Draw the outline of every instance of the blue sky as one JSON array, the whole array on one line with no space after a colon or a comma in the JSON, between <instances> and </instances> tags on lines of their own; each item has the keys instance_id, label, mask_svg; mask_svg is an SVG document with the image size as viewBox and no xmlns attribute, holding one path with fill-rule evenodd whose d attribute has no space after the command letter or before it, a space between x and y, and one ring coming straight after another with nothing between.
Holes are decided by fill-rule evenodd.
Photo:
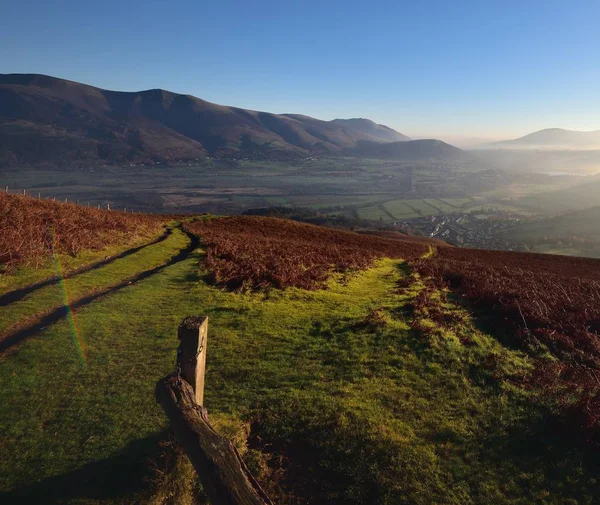
<instances>
[{"instance_id":1,"label":"blue sky","mask_svg":"<svg viewBox=\"0 0 600 505\"><path fill-rule=\"evenodd\" d=\"M44 73L116 90L138 90L158 87L197 96L213 102L273 112L295 112L326 119L338 117L367 117L413 136L497 138L516 136L549 126L586 130L600 129L600 1L492 1L365 1L215 0L186 1L0 0L0 72Z\"/></svg>"}]
</instances>

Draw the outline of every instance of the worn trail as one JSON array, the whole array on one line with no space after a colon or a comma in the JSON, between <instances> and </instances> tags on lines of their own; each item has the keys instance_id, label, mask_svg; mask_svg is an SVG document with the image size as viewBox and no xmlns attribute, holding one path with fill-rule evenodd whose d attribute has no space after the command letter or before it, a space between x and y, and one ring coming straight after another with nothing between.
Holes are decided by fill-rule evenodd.
<instances>
[{"instance_id":1,"label":"worn trail","mask_svg":"<svg viewBox=\"0 0 600 505\"><path fill-rule=\"evenodd\" d=\"M136 253L143 249L161 242L167 239L171 235L172 231L169 227L165 232L158 237L144 244L126 250L120 253L108 257L104 259L75 269L64 276L53 276L33 284L10 291L0 296L0 307L5 306L20 300L26 296L44 287L57 284L62 280L72 278L76 276L102 267L115 261L126 257Z\"/></svg>"},{"instance_id":2,"label":"worn trail","mask_svg":"<svg viewBox=\"0 0 600 505\"><path fill-rule=\"evenodd\" d=\"M75 310L87 305L100 298L158 273L168 267L184 260L199 246L200 241L196 236L183 229L183 231L190 241L187 247L182 249L163 264L141 272L107 288L89 294L71 302L69 306L62 306L34 316L16 330L10 332L0 336L0 353L4 353L12 348L17 344L40 331L49 325L58 321L67 315L69 310ZM169 229L167 233L172 233Z\"/></svg>"}]
</instances>

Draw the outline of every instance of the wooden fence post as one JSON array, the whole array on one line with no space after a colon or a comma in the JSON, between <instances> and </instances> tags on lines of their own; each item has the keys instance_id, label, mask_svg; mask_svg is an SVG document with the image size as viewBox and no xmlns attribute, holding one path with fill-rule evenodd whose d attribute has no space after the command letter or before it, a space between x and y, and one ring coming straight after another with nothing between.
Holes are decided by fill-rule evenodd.
<instances>
[{"instance_id":1,"label":"wooden fence post","mask_svg":"<svg viewBox=\"0 0 600 505\"><path fill-rule=\"evenodd\" d=\"M210 424L206 409L200 405L203 400L208 317L192 317L184 318L178 329L178 337L180 341L177 357L177 372L158 381L155 392L155 398L162 407L179 442L185 451L196 471L208 498L215 505L274 505L248 469L233 443L219 435Z\"/></svg>"},{"instance_id":2,"label":"wooden fence post","mask_svg":"<svg viewBox=\"0 0 600 505\"><path fill-rule=\"evenodd\" d=\"M207 342L208 334L208 317L189 316L183 320L178 329L178 338L180 342L177 353L177 365L183 379L191 385L195 395L197 405L203 405Z\"/></svg>"}]
</instances>

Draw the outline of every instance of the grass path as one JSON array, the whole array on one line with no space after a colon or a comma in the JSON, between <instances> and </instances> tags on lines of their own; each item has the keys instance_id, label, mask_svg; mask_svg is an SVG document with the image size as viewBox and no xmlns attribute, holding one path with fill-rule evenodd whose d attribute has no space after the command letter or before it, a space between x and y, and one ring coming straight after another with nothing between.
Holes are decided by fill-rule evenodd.
<instances>
[{"instance_id":1,"label":"grass path","mask_svg":"<svg viewBox=\"0 0 600 505\"><path fill-rule=\"evenodd\" d=\"M158 235L136 237L132 240L125 236L121 244L108 246L96 251L87 250L81 251L75 258L65 254L58 255L65 275L69 276L81 271L87 271L88 267L98 264L102 265L129 254L160 241L165 235L163 231ZM12 299L8 294L13 291L19 291L34 285L40 284L57 275L56 266L54 259L49 259L38 267L20 266L8 275L0 275L0 306L10 303Z\"/></svg>"},{"instance_id":2,"label":"grass path","mask_svg":"<svg viewBox=\"0 0 600 505\"><path fill-rule=\"evenodd\" d=\"M54 275L36 281L31 284L23 285L18 285L11 290L0 295L0 307L13 303L22 299L26 296L44 287L57 284L64 279L68 279L73 277L102 267L108 264L136 253L141 250L167 239L172 232L171 228L167 228L161 235L151 240L127 249L118 252L97 260L86 263L78 267L65 270L64 266L62 275L57 275L55 270ZM21 283L28 277L23 275L24 278L20 279ZM15 276L11 276L14 284L15 280ZM60 261L65 262L64 258ZM34 272L39 274L37 270ZM32 277L37 279L37 276Z\"/></svg>"},{"instance_id":3,"label":"grass path","mask_svg":"<svg viewBox=\"0 0 600 505\"><path fill-rule=\"evenodd\" d=\"M156 436L164 426L164 417L152 400L155 380L173 370L176 345L176 327L185 315L197 313L209 314L211 321L211 360L207 374L207 404L211 410L240 409L263 391L297 382L300 369L306 381L313 381L314 357L306 356L287 373L272 374L267 369L288 359L313 326L314 318L341 315L350 316L344 308L349 300L357 297L347 287L336 291L294 295L295 319L303 320L302 326L287 327L291 307L282 300L266 304L272 309L265 312L260 296L229 294L197 282L197 255L175 265L129 289L115 294L80 310L77 315L78 333L84 344L87 363L82 359L78 339L66 321L61 321L25 343L17 352L0 360L0 423L3 435L0 443L6 452L19 458L0 462L0 489L4 490L61 474L69 481L69 472L98 459L110 459L134 440L149 440L151 446L139 445L151 453L156 450ZM364 316L374 301L388 286L379 284L376 270L369 275L370 281L362 290L370 295L354 304L355 315ZM294 345L280 346L279 330L294 336ZM305 295L313 299L314 310L301 316L296 311L306 306ZM246 385L241 379L254 370L262 378ZM65 483L59 478L49 481L51 488ZM123 460L128 466L136 455L127 453ZM44 495L49 490L42 486L38 490ZM115 479L122 469L109 474ZM324 298L331 302L326 305L319 302ZM77 490L93 494L98 490ZM31 403L23 398L36 398Z\"/></svg>"},{"instance_id":4,"label":"grass path","mask_svg":"<svg viewBox=\"0 0 600 505\"><path fill-rule=\"evenodd\" d=\"M513 384L509 377L528 368L527 358L473 328L460 309L440 300L445 310L463 315L455 327L440 328L414 305L424 287L418 278L411 278L401 261L383 260L370 270L330 281L329 289L311 292L295 289L259 294L236 294L221 291L199 280L197 253L128 288L112 294L78 310L75 330L64 319L23 343L14 353L0 358L0 448L0 503L138 504L150 486L148 462L162 453L158 444L165 438L166 419L152 398L156 380L173 371L177 344L176 327L186 315L209 315L209 329L206 404L213 420L239 431L253 418L264 439L284 445L289 440L307 442L310 457L297 472L310 471L314 493L340 503L362 503L361 490L375 489L371 503L472 504L593 503L594 475L580 464L582 457L564 451L524 453L540 438L540 412L528 403L528 394ZM470 345L460 343L464 332L470 335ZM510 435L517 429L523 433L523 440Z\"/></svg>"},{"instance_id":5,"label":"grass path","mask_svg":"<svg viewBox=\"0 0 600 505\"><path fill-rule=\"evenodd\" d=\"M187 246L189 239L181 230L176 229L165 240L144 248L133 254L127 255L97 269L92 269L66 279L61 282L43 287L29 294L22 299L0 308L0 342L8 339L15 333L31 325L35 325L38 320L64 307L66 298L72 304L78 305L77 301L96 293L100 293L109 290L142 272L163 264Z\"/></svg>"}]
</instances>

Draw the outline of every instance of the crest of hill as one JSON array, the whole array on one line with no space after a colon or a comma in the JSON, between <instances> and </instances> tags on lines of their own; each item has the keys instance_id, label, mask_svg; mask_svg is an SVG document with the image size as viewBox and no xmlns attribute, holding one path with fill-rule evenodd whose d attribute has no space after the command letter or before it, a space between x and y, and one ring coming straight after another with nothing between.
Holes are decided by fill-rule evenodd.
<instances>
[{"instance_id":1,"label":"crest of hill","mask_svg":"<svg viewBox=\"0 0 600 505\"><path fill-rule=\"evenodd\" d=\"M600 130L592 131L578 131L555 128L551 128L535 132L516 139L485 144L476 147L479 149L600 149Z\"/></svg>"},{"instance_id":2,"label":"crest of hill","mask_svg":"<svg viewBox=\"0 0 600 505\"><path fill-rule=\"evenodd\" d=\"M411 140L410 137L404 135L384 125L378 124L368 119L362 118L352 118L348 119L335 119L330 122L344 128L359 132L370 137L370 140L378 142L385 141L391 142L406 141Z\"/></svg>"},{"instance_id":3,"label":"crest of hill","mask_svg":"<svg viewBox=\"0 0 600 505\"><path fill-rule=\"evenodd\" d=\"M0 165L13 165L86 161L111 162L188 159L211 155L223 156L241 154L254 157L281 158L341 152L363 141L388 142L405 137L389 128L364 120L323 121L306 116L290 114L276 114L214 104L190 95L184 95L158 89L135 92L110 91L71 81L36 74L2 74L0 81Z\"/></svg>"}]
</instances>

